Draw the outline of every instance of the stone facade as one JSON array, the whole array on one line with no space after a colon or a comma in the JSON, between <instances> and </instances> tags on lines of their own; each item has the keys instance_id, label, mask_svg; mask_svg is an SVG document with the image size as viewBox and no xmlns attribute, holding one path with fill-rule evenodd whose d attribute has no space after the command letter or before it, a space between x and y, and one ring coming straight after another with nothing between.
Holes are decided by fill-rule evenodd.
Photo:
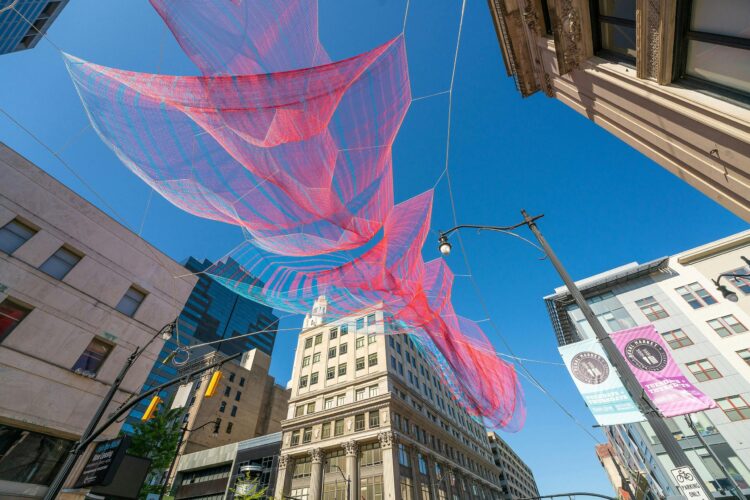
<instances>
[{"instance_id":1,"label":"stone facade","mask_svg":"<svg viewBox=\"0 0 750 500\"><path fill-rule=\"evenodd\" d=\"M528 466L503 439L494 432L489 432L487 434L495 464L500 469L499 476L503 492L503 500L511 500L515 498L523 498L540 496L533 473Z\"/></svg>"},{"instance_id":2,"label":"stone facade","mask_svg":"<svg viewBox=\"0 0 750 500\"><path fill-rule=\"evenodd\" d=\"M633 6L633 59L624 60L596 47L599 42L596 14L590 8L597 3L586 0L488 0L507 72L515 78L518 89L524 97L540 91L559 100L639 151L681 179L744 219L750 222L750 185L746 182L750 172L750 96L745 89L730 89L694 78L685 78L684 62L688 52L682 32L690 21L677 21L691 14L690 4L696 0L639 0L608 2ZM744 38L732 37L736 47L750 47L750 40L745 33ZM748 6L741 2L732 5L746 10L737 14L737 19L746 19ZM746 63L737 61L737 68Z\"/></svg>"},{"instance_id":3,"label":"stone facade","mask_svg":"<svg viewBox=\"0 0 750 500\"><path fill-rule=\"evenodd\" d=\"M16 439L15 446L0 458L0 497L24 493L34 498L42 495L59 465L65 450L79 437L129 355L138 347L146 345L163 326L177 318L196 280L187 273L185 269L0 142L0 240L6 251L0 251L0 306L2 310L0 342L0 372L3 378L0 393L0 425L5 439ZM105 416L140 389L164 342L159 337L130 369ZM18 466L23 460L12 453L22 450L26 443L45 456L33 456L28 467ZM107 439L117 436L119 425L112 425L100 438ZM13 477L1 475L11 465ZM136 301L123 299L130 292ZM68 486L78 477L73 473Z\"/></svg>"},{"instance_id":4,"label":"stone facade","mask_svg":"<svg viewBox=\"0 0 750 500\"><path fill-rule=\"evenodd\" d=\"M356 315L329 322L325 316L327 304L322 296L305 320L295 355L288 418L282 422L283 439L276 486L277 499L284 495L307 500L347 498L347 487L352 499L418 500L429 499L500 499L501 495L497 468L493 463L484 427L468 416L442 385L414 340L408 335L400 332L387 313L379 309L365 310Z\"/></svg>"}]
</instances>

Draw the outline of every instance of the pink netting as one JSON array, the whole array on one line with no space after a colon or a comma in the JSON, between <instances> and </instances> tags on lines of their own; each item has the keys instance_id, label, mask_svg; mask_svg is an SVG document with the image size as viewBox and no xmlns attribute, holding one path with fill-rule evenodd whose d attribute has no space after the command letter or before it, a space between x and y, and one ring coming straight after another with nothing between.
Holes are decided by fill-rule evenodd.
<instances>
[{"instance_id":1,"label":"pink netting","mask_svg":"<svg viewBox=\"0 0 750 500\"><path fill-rule=\"evenodd\" d=\"M389 333L411 333L437 367L442 369L444 383L473 415L484 417L490 425L517 431L525 419L520 385L512 365L501 361L477 324L455 314L451 302L453 275L442 260L424 263L420 253L430 226L432 191L393 206L391 147L411 99L403 36L363 54L332 64L317 38L317 3L307 0L243 1L151 0L185 51L204 76L167 76L132 72L103 67L67 55L68 69L97 132L131 170L176 206L195 215L241 226L249 240L207 271L229 288L281 310L306 313L320 294L328 298L330 316L345 316L378 303L393 316Z\"/></svg>"}]
</instances>

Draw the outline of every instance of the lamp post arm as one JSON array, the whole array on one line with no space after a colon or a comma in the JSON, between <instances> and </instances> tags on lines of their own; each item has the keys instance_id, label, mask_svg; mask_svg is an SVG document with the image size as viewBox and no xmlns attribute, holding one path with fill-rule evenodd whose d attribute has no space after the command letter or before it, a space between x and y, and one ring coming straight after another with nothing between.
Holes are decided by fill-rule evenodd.
<instances>
[{"instance_id":1,"label":"lamp post arm","mask_svg":"<svg viewBox=\"0 0 750 500\"><path fill-rule=\"evenodd\" d=\"M468 224L458 225L445 231L440 231L440 236L447 236L453 232L460 229L466 228L482 230L502 232L507 232L522 226L527 226L531 222L535 221L543 217L543 214L542 214L528 218L529 219L511 226L501 226L479 225L472 225Z\"/></svg>"},{"instance_id":2,"label":"lamp post arm","mask_svg":"<svg viewBox=\"0 0 750 500\"><path fill-rule=\"evenodd\" d=\"M718 287L720 283L719 283L722 278L730 278L728 277L737 278L750 278L750 274L745 274L725 273L721 273L717 278L712 280L717 287Z\"/></svg>"}]
</instances>

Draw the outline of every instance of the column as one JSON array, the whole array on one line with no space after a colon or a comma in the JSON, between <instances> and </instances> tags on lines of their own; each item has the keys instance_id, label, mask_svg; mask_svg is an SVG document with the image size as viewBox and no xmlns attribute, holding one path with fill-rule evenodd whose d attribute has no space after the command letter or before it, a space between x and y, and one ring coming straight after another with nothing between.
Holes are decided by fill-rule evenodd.
<instances>
[{"instance_id":1,"label":"column","mask_svg":"<svg viewBox=\"0 0 750 500\"><path fill-rule=\"evenodd\" d=\"M420 486L421 480L421 474L419 470L419 462L418 455L419 449L415 446L409 446L408 451L410 456L412 468L412 479L413 483L412 492L412 496L413 500L421 500L421 490Z\"/></svg>"},{"instance_id":2,"label":"column","mask_svg":"<svg viewBox=\"0 0 750 500\"><path fill-rule=\"evenodd\" d=\"M309 500L321 500L322 494L322 471L324 454L321 449L317 448L309 451L311 458L311 468L310 491Z\"/></svg>"},{"instance_id":3,"label":"column","mask_svg":"<svg viewBox=\"0 0 750 500\"><path fill-rule=\"evenodd\" d=\"M427 464L427 472L428 482L430 493L430 499L437 499L439 498L436 485L437 479L435 475L434 465L436 461L436 457L434 455L427 453L425 457Z\"/></svg>"},{"instance_id":4,"label":"column","mask_svg":"<svg viewBox=\"0 0 750 500\"><path fill-rule=\"evenodd\" d=\"M384 500L400 500L400 469L397 456L396 435L390 431L378 433L382 453L383 463L383 480Z\"/></svg>"},{"instance_id":5,"label":"column","mask_svg":"<svg viewBox=\"0 0 750 500\"><path fill-rule=\"evenodd\" d=\"M354 440L346 442L342 446L345 450L347 474L350 481L349 486L349 499L356 500L360 499L359 482L358 446L358 445Z\"/></svg>"},{"instance_id":6,"label":"column","mask_svg":"<svg viewBox=\"0 0 750 500\"><path fill-rule=\"evenodd\" d=\"M278 467L278 471L275 489L275 498L283 498L290 493L290 488L292 475L291 471L287 471L288 466L292 465L288 454L283 454L279 456Z\"/></svg>"},{"instance_id":7,"label":"column","mask_svg":"<svg viewBox=\"0 0 750 500\"><path fill-rule=\"evenodd\" d=\"M444 475L446 476L443 482L445 485L446 495L449 500L453 499L454 486L455 482L455 470L446 463L443 467Z\"/></svg>"}]
</instances>

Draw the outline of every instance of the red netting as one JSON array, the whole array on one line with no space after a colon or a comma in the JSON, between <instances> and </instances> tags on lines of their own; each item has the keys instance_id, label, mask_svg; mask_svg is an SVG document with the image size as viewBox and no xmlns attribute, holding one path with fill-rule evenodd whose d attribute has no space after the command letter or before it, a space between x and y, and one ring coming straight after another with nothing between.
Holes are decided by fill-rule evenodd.
<instances>
[{"instance_id":1,"label":"red netting","mask_svg":"<svg viewBox=\"0 0 750 500\"><path fill-rule=\"evenodd\" d=\"M443 381L473 415L485 417L491 425L516 431L524 421L522 394L513 366L500 360L477 324L455 314L451 302L452 274L442 260L424 263L420 253L430 226L432 191L393 205L391 146L411 100L404 42L401 35L369 52L331 64L317 37L317 3L307 0L243 1L151 0L203 76L167 76L110 69L67 55L69 70L96 131L130 169L173 204L195 215L241 226L249 240L207 271L217 280L244 295L282 310L307 313L320 295L326 295L332 316L344 316L380 302L393 318L391 333L411 333L443 373Z\"/></svg>"}]
</instances>

